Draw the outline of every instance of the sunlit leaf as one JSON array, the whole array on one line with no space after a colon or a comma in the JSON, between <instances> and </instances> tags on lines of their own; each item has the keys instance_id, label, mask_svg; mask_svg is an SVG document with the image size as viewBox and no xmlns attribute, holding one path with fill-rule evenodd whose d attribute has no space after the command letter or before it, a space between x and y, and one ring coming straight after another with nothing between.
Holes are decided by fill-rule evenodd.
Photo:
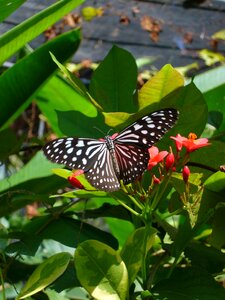
<instances>
[{"instance_id":1,"label":"sunlit leaf","mask_svg":"<svg viewBox=\"0 0 225 300\"><path fill-rule=\"evenodd\" d=\"M100 300L110 299L115 300L125 300L127 295L128 289L128 276L125 264L121 259L117 251L116 251L107 245L94 240L90 240L82 243L78 246L75 255L75 265L77 276L79 280L83 286L95 299Z\"/></svg>"},{"instance_id":2,"label":"sunlit leaf","mask_svg":"<svg viewBox=\"0 0 225 300\"><path fill-rule=\"evenodd\" d=\"M173 69L171 65L165 65L158 73L142 86L138 96L139 110L141 110L151 104L153 104L157 103L162 99L168 95L184 85L184 80L180 73L174 69Z\"/></svg>"},{"instance_id":3,"label":"sunlit leaf","mask_svg":"<svg viewBox=\"0 0 225 300\"><path fill-rule=\"evenodd\" d=\"M44 263L40 264L34 272L30 277L21 291L18 296L17 299L23 299L29 296L33 295L42 290L49 285L60 276L61 276L66 269L68 265L71 258L71 255L67 253L63 252L64 253L59 253L54 255L46 260L45 261Z\"/></svg>"}]
</instances>

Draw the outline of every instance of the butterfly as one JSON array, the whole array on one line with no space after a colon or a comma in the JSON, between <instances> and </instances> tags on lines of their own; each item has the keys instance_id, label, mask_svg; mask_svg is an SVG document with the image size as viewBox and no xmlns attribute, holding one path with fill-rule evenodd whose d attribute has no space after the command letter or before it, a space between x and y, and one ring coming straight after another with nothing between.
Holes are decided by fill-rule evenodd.
<instances>
[{"instance_id":1,"label":"butterfly","mask_svg":"<svg viewBox=\"0 0 225 300\"><path fill-rule=\"evenodd\" d=\"M125 185L133 182L140 177L147 168L149 157L148 149L160 139L177 121L179 113L176 109L168 108L156 111L142 117L119 133L114 134L111 136L107 135L103 139L81 138L72 137L60 138L51 141L44 145L43 150L46 157L53 162L63 164L72 169L79 169L83 170L86 178L96 189L111 192L120 189L120 179Z\"/></svg>"}]
</instances>

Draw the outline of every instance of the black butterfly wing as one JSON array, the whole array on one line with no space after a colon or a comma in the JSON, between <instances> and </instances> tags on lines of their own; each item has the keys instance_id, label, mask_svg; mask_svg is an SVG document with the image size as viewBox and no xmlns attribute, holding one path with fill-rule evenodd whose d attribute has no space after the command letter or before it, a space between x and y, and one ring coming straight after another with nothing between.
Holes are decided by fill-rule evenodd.
<instances>
[{"instance_id":1,"label":"black butterfly wing","mask_svg":"<svg viewBox=\"0 0 225 300\"><path fill-rule=\"evenodd\" d=\"M174 109L163 109L152 113L143 117L132 124L123 130L119 135L115 137L114 142L115 152L120 171L120 178L127 184L136 180L147 168L149 158L148 149L159 140L160 140L165 133L175 124L178 118L178 111Z\"/></svg>"},{"instance_id":2,"label":"black butterfly wing","mask_svg":"<svg viewBox=\"0 0 225 300\"><path fill-rule=\"evenodd\" d=\"M96 160L91 168L85 173L86 177L91 184L99 190L101 190L111 192L118 190L120 188L120 184L114 169L114 167L111 155L106 145L105 145L104 149L96 155Z\"/></svg>"},{"instance_id":3,"label":"black butterfly wing","mask_svg":"<svg viewBox=\"0 0 225 300\"><path fill-rule=\"evenodd\" d=\"M140 148L134 145L122 144L115 144L115 153L118 165L119 165L120 173L120 179L122 179L125 185L126 184L133 182L140 177L147 168L148 160L149 162L149 157L148 150L146 149Z\"/></svg>"},{"instance_id":4,"label":"black butterfly wing","mask_svg":"<svg viewBox=\"0 0 225 300\"><path fill-rule=\"evenodd\" d=\"M80 169L84 171L86 177L91 184L95 187L100 190L109 191L113 191L119 189L120 185L114 170L112 160L108 149L105 142L93 139L79 138L75 138L70 137L66 138L60 138L49 142L43 147L43 151L46 157L53 162L63 164L72 169Z\"/></svg>"},{"instance_id":5,"label":"black butterfly wing","mask_svg":"<svg viewBox=\"0 0 225 300\"><path fill-rule=\"evenodd\" d=\"M115 143L134 145L136 145L141 148L149 148L159 140L160 140L165 133L172 127L173 127L177 120L179 114L177 110L173 109L161 109L163 110L156 111L152 113L141 118L126 128L114 139Z\"/></svg>"}]
</instances>

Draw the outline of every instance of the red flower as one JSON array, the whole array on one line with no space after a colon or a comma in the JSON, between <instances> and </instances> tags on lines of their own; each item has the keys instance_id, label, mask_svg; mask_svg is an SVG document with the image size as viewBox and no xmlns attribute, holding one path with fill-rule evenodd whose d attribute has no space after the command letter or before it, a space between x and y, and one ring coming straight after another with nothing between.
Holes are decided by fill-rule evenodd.
<instances>
[{"instance_id":1,"label":"red flower","mask_svg":"<svg viewBox=\"0 0 225 300\"><path fill-rule=\"evenodd\" d=\"M190 168L189 170L188 166L184 166L182 173L183 179L185 183L187 183L190 175Z\"/></svg>"},{"instance_id":2,"label":"red flower","mask_svg":"<svg viewBox=\"0 0 225 300\"><path fill-rule=\"evenodd\" d=\"M69 181L71 185L79 189L84 189L84 187L81 183L76 177L84 173L84 171L82 170L76 170L76 171L72 173L73 174L68 177L68 181Z\"/></svg>"},{"instance_id":3,"label":"red flower","mask_svg":"<svg viewBox=\"0 0 225 300\"><path fill-rule=\"evenodd\" d=\"M204 147L210 145L210 143L208 143L208 139L207 138L203 138L197 139L197 137L194 133L190 133L188 137L188 138L183 137L179 134L176 135L176 137L173 137L172 135L171 139L175 140L176 144L176 148L178 152L182 150L183 145L186 149L188 153L192 152L202 147Z\"/></svg>"},{"instance_id":4,"label":"red flower","mask_svg":"<svg viewBox=\"0 0 225 300\"><path fill-rule=\"evenodd\" d=\"M164 159L168 154L168 152L167 151L163 151L159 152L159 149L157 147L153 146L152 147L148 149L149 154L150 158L148 164L148 170L150 170Z\"/></svg>"}]
</instances>

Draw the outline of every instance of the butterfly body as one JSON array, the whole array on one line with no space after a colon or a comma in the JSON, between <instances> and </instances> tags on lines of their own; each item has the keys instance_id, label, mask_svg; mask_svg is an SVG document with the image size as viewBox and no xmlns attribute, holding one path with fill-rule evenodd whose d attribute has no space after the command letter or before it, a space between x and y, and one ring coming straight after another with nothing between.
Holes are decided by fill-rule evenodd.
<instances>
[{"instance_id":1,"label":"butterfly body","mask_svg":"<svg viewBox=\"0 0 225 300\"><path fill-rule=\"evenodd\" d=\"M82 169L90 183L99 190L109 191L111 192L120 189L120 180L123 180L124 184L128 184L135 181L146 170L149 158L148 149L160 139L175 123L178 117L178 112L174 109L164 109L152 113L143 117L132 124L119 133L112 136L106 136L102 139L97 140L95 139L70 137L66 138L60 138L47 143L43 148L44 153L49 160L58 163L63 164L72 169Z\"/></svg>"}]
</instances>

